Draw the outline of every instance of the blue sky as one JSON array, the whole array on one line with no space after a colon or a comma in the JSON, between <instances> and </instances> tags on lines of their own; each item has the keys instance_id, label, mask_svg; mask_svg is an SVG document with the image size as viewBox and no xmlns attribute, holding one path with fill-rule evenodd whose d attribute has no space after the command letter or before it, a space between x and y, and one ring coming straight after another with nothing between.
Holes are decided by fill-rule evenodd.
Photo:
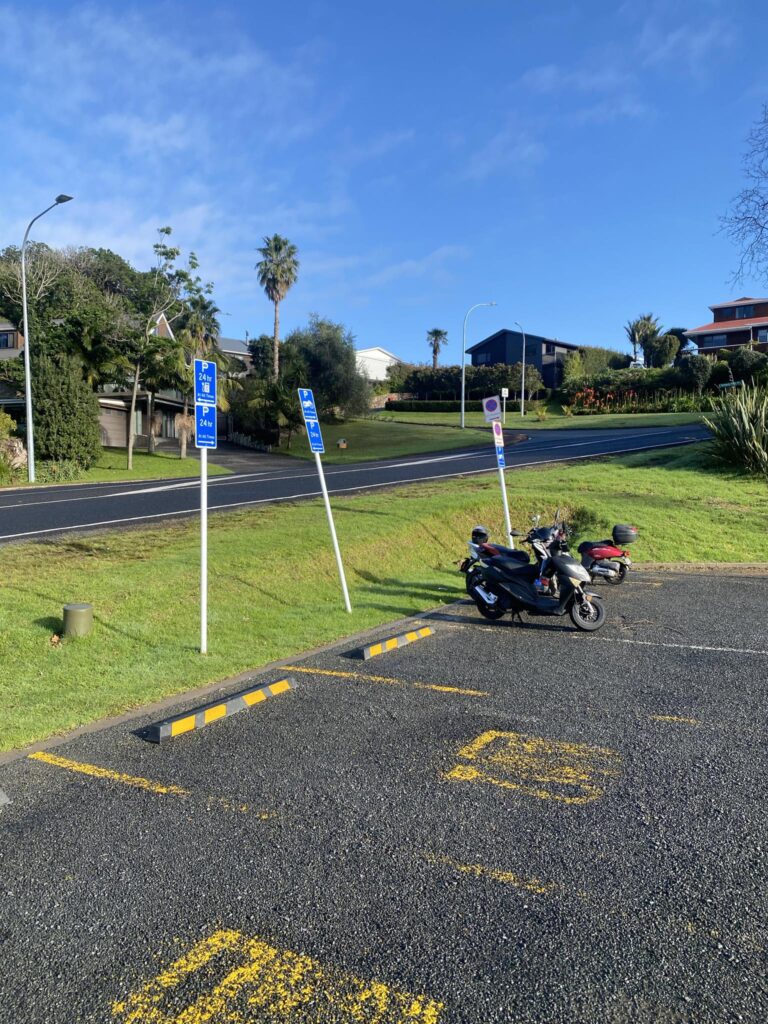
<instances>
[{"instance_id":1,"label":"blue sky","mask_svg":"<svg viewBox=\"0 0 768 1024\"><path fill-rule=\"evenodd\" d=\"M169 223L177 245L198 252L204 277L213 280L225 336L271 332L272 312L252 270L263 235L279 232L300 248L301 276L281 308L283 334L315 312L349 326L361 347L379 344L408 360L427 360L426 330L439 326L450 333L444 362L459 361L463 314L473 303L494 299L498 308L477 310L469 320L468 344L518 320L531 331L581 344L624 346L623 323L650 310L669 327L706 323L709 305L737 294L765 294L768 283L729 284L737 255L718 223L741 184L745 135L768 99L768 63L759 56L768 25L768 8L758 0L647 0L643 3L498 0L414 0L377 5L341 0L198 3L6 3L0 2L4 71L0 108L4 149L0 244L19 243L28 220L63 190L77 199L41 220L33 236L52 244L112 247L140 267L149 266L156 228Z\"/></svg>"}]
</instances>

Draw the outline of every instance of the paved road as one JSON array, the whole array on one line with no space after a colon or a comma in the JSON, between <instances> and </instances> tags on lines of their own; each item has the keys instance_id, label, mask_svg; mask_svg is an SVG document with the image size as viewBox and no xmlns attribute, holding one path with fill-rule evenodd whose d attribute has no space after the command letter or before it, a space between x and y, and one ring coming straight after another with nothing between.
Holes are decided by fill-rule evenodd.
<instances>
[{"instance_id":1,"label":"paved road","mask_svg":"<svg viewBox=\"0 0 768 1024\"><path fill-rule=\"evenodd\" d=\"M0 809L0 1021L4 1024L443 1024L761 1024L768 1020L766 850L766 579L637 575L625 587L605 589L610 612L603 632L578 635L561 620L488 624L466 605L449 606L429 619L436 635L363 664L352 641L258 677L264 684L291 675L295 690L159 747L136 735L153 716L67 741L37 758L0 766L0 787L11 801Z\"/></svg>"},{"instance_id":2,"label":"paved road","mask_svg":"<svg viewBox=\"0 0 768 1024\"><path fill-rule=\"evenodd\" d=\"M194 514L200 509L196 480L124 484L64 486L0 492L0 543L49 535L64 531L123 526L165 518ZM706 429L697 425L681 427L614 430L552 430L533 432L527 441L507 448L507 464L511 467L681 444L707 436ZM346 492L494 470L496 464L494 450L490 442L487 446L460 451L344 466L329 466L325 471L330 492ZM212 477L209 481L209 509L214 511L291 499L317 497L320 492L314 465L280 459L274 470L262 462L256 472L239 472L228 477Z\"/></svg>"}]
</instances>

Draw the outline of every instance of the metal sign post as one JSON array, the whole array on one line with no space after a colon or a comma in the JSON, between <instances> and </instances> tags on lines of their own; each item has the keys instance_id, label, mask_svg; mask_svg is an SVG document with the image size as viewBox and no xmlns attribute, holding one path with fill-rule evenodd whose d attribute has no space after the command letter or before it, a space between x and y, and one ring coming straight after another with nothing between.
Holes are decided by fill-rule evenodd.
<instances>
[{"instance_id":1,"label":"metal sign post","mask_svg":"<svg viewBox=\"0 0 768 1024\"><path fill-rule=\"evenodd\" d=\"M345 608L348 613L352 612L341 554L339 547L323 469L320 456L324 451L324 446L312 390L299 388L298 393L300 403L311 451L314 455L321 486L335 555L343 593Z\"/></svg>"},{"instance_id":2,"label":"metal sign post","mask_svg":"<svg viewBox=\"0 0 768 1024\"><path fill-rule=\"evenodd\" d=\"M512 536L512 531L504 473L505 465L504 442L502 426L498 419L493 422L493 435L497 460L497 464L504 512L506 531L510 547L514 548L514 540Z\"/></svg>"},{"instance_id":3,"label":"metal sign post","mask_svg":"<svg viewBox=\"0 0 768 1024\"><path fill-rule=\"evenodd\" d=\"M200 450L201 482L201 566L200 589L201 629L200 654L207 654L207 603L208 593L207 564L208 560L207 541L208 498L207 487L207 449L217 447L217 417L216 413L217 391L216 363L195 358L194 365L195 429L195 445Z\"/></svg>"},{"instance_id":4,"label":"metal sign post","mask_svg":"<svg viewBox=\"0 0 768 1024\"><path fill-rule=\"evenodd\" d=\"M501 388L501 394L503 406L502 418L502 422L505 426L506 420L506 401L508 397L509 393L509 388Z\"/></svg>"}]
</instances>

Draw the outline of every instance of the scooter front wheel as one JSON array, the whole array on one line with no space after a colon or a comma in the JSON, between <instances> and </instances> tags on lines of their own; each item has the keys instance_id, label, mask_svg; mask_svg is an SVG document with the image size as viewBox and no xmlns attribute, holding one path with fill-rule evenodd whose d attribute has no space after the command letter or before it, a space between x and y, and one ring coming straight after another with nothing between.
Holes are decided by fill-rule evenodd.
<instances>
[{"instance_id":1,"label":"scooter front wheel","mask_svg":"<svg viewBox=\"0 0 768 1024\"><path fill-rule=\"evenodd\" d=\"M594 631L599 629L605 621L606 613L602 600L595 596L590 596L588 601L580 602L575 598L570 608L570 617L577 628L584 631Z\"/></svg>"}]
</instances>

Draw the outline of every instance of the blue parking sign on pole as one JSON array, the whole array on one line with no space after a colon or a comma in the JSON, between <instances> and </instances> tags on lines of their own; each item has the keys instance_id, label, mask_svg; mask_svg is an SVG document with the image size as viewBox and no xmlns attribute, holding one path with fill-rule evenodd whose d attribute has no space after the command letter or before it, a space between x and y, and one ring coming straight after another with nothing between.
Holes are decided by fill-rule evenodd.
<instances>
[{"instance_id":1,"label":"blue parking sign on pole","mask_svg":"<svg viewBox=\"0 0 768 1024\"><path fill-rule=\"evenodd\" d=\"M197 448L217 448L217 423L216 406L201 403L195 405L195 444Z\"/></svg>"},{"instance_id":2,"label":"blue parking sign on pole","mask_svg":"<svg viewBox=\"0 0 768 1024\"><path fill-rule=\"evenodd\" d=\"M298 391L300 403L311 452L319 454L324 454L324 445L312 389L300 389Z\"/></svg>"},{"instance_id":3,"label":"blue parking sign on pole","mask_svg":"<svg viewBox=\"0 0 768 1024\"><path fill-rule=\"evenodd\" d=\"M215 362L198 359L194 359L194 400L196 405L217 405L217 367Z\"/></svg>"}]
</instances>

